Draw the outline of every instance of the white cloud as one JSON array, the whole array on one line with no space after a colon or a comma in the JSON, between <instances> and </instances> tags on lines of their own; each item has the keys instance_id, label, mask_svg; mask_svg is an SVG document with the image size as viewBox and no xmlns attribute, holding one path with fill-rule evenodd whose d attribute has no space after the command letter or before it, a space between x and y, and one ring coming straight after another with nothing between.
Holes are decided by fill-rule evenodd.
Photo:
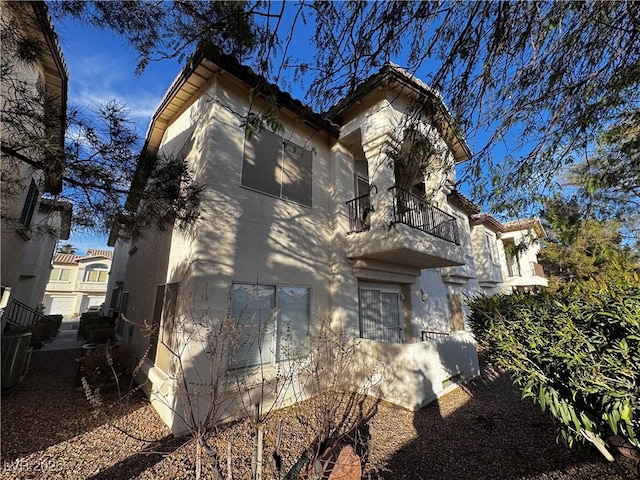
<instances>
[{"instance_id":1,"label":"white cloud","mask_svg":"<svg viewBox=\"0 0 640 480\"><path fill-rule=\"evenodd\" d=\"M75 105L86 108L94 108L99 104L111 100L116 100L124 104L129 110L130 118L138 124L141 131L146 131L147 125L170 82L162 78L155 80L151 75L139 77L134 76L134 68L131 61L103 54L97 54L90 57L76 57L70 62L69 103Z\"/></svg>"}]
</instances>

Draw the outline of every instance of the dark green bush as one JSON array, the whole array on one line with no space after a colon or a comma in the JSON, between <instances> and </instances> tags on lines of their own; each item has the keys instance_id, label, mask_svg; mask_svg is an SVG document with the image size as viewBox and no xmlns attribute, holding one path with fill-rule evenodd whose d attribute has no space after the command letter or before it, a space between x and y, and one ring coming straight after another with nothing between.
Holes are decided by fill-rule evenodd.
<instances>
[{"instance_id":1,"label":"dark green bush","mask_svg":"<svg viewBox=\"0 0 640 480\"><path fill-rule=\"evenodd\" d=\"M476 338L491 360L507 370L525 398L531 398L552 415L561 428L560 434L571 446L575 441L585 442L584 433L591 432L606 440L613 433L640 447L640 289L636 286L612 286L596 291L562 290L553 295L544 292L536 295L518 294L475 298L469 302L471 309L470 323Z\"/></svg>"},{"instance_id":2,"label":"dark green bush","mask_svg":"<svg viewBox=\"0 0 640 480\"><path fill-rule=\"evenodd\" d=\"M46 316L40 318L33 324L27 327L27 330L31 332L32 334L30 346L35 349L39 349L42 347L42 343L51 339L59 330L61 323L57 319Z\"/></svg>"},{"instance_id":3,"label":"dark green bush","mask_svg":"<svg viewBox=\"0 0 640 480\"><path fill-rule=\"evenodd\" d=\"M63 319L63 315L48 315L47 318L48 318L53 322L54 328L56 332L60 329L62 322Z\"/></svg>"},{"instance_id":4,"label":"dark green bush","mask_svg":"<svg viewBox=\"0 0 640 480\"><path fill-rule=\"evenodd\" d=\"M116 339L115 331L113 328L109 327L102 328L102 323L97 325L98 328L87 329L86 340L89 342L97 344L105 344L108 342L114 342Z\"/></svg>"},{"instance_id":5,"label":"dark green bush","mask_svg":"<svg viewBox=\"0 0 640 480\"><path fill-rule=\"evenodd\" d=\"M104 316L100 316L98 312L87 312L81 315L79 324L78 335L79 338L83 338L88 340L88 335L91 330L98 329L113 328L115 323L112 318Z\"/></svg>"}]
</instances>

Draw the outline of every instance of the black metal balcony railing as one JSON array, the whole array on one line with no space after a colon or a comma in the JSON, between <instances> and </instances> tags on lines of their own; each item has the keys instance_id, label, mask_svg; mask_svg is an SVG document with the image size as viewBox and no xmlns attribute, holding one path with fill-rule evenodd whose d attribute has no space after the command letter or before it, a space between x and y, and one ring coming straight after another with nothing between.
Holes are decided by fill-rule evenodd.
<instances>
[{"instance_id":1,"label":"black metal balcony railing","mask_svg":"<svg viewBox=\"0 0 640 480\"><path fill-rule=\"evenodd\" d=\"M348 234L350 234L368 230L370 227L370 215L373 210L372 210L370 198L370 194L366 194L346 202L348 209L348 213L350 221L350 226Z\"/></svg>"},{"instance_id":2,"label":"black metal balcony railing","mask_svg":"<svg viewBox=\"0 0 640 480\"><path fill-rule=\"evenodd\" d=\"M436 331L430 331L422 330L421 333L421 341L436 340L442 339L448 337L450 334L446 332Z\"/></svg>"},{"instance_id":3,"label":"black metal balcony railing","mask_svg":"<svg viewBox=\"0 0 640 480\"><path fill-rule=\"evenodd\" d=\"M425 232L429 234L458 245L460 244L459 233L455 217L441 210L436 207L430 206L418 196L400 187L394 186L388 190L392 192L394 200L393 223L401 223Z\"/></svg>"}]
</instances>

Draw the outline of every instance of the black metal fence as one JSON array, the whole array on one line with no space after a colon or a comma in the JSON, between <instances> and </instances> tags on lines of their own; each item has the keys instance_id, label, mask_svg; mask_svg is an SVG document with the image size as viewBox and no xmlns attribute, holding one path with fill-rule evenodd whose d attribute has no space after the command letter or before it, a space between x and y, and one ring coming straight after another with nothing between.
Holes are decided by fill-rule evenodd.
<instances>
[{"instance_id":1,"label":"black metal fence","mask_svg":"<svg viewBox=\"0 0 640 480\"><path fill-rule=\"evenodd\" d=\"M421 332L421 341L433 340L437 340L443 338L449 337L449 333L445 332L437 331L428 331L424 330L422 331Z\"/></svg>"},{"instance_id":2,"label":"black metal fence","mask_svg":"<svg viewBox=\"0 0 640 480\"><path fill-rule=\"evenodd\" d=\"M400 187L395 186L388 189L392 193L394 198L393 223L401 223L442 239L459 245L460 241L458 228L455 217L443 211L436 207L428 205L422 198Z\"/></svg>"},{"instance_id":3,"label":"black metal fence","mask_svg":"<svg viewBox=\"0 0 640 480\"><path fill-rule=\"evenodd\" d=\"M45 316L43 314L21 302L13 299L6 310L3 315L6 319L8 324L11 324L18 327L25 328L34 324Z\"/></svg>"},{"instance_id":4,"label":"black metal fence","mask_svg":"<svg viewBox=\"0 0 640 480\"><path fill-rule=\"evenodd\" d=\"M348 209L348 213L350 221L350 227L348 233L349 234L355 233L368 230L370 227L370 215L373 210L371 206L370 194L366 194L346 202Z\"/></svg>"}]
</instances>

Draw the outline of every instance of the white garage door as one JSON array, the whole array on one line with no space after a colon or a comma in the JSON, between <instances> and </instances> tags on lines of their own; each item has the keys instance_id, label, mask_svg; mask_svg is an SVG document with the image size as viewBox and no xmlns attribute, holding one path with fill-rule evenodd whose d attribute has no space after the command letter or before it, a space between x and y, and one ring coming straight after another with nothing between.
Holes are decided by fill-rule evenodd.
<instances>
[{"instance_id":1,"label":"white garage door","mask_svg":"<svg viewBox=\"0 0 640 480\"><path fill-rule=\"evenodd\" d=\"M49 310L46 314L61 314L66 316L70 316L74 314L75 297L53 297L51 300L51 304Z\"/></svg>"},{"instance_id":2,"label":"white garage door","mask_svg":"<svg viewBox=\"0 0 640 480\"><path fill-rule=\"evenodd\" d=\"M103 296L97 297L93 296L89 297L90 296L84 296L82 300L82 302L80 312L82 313L86 312L89 307L102 305L104 303L105 297Z\"/></svg>"}]
</instances>

